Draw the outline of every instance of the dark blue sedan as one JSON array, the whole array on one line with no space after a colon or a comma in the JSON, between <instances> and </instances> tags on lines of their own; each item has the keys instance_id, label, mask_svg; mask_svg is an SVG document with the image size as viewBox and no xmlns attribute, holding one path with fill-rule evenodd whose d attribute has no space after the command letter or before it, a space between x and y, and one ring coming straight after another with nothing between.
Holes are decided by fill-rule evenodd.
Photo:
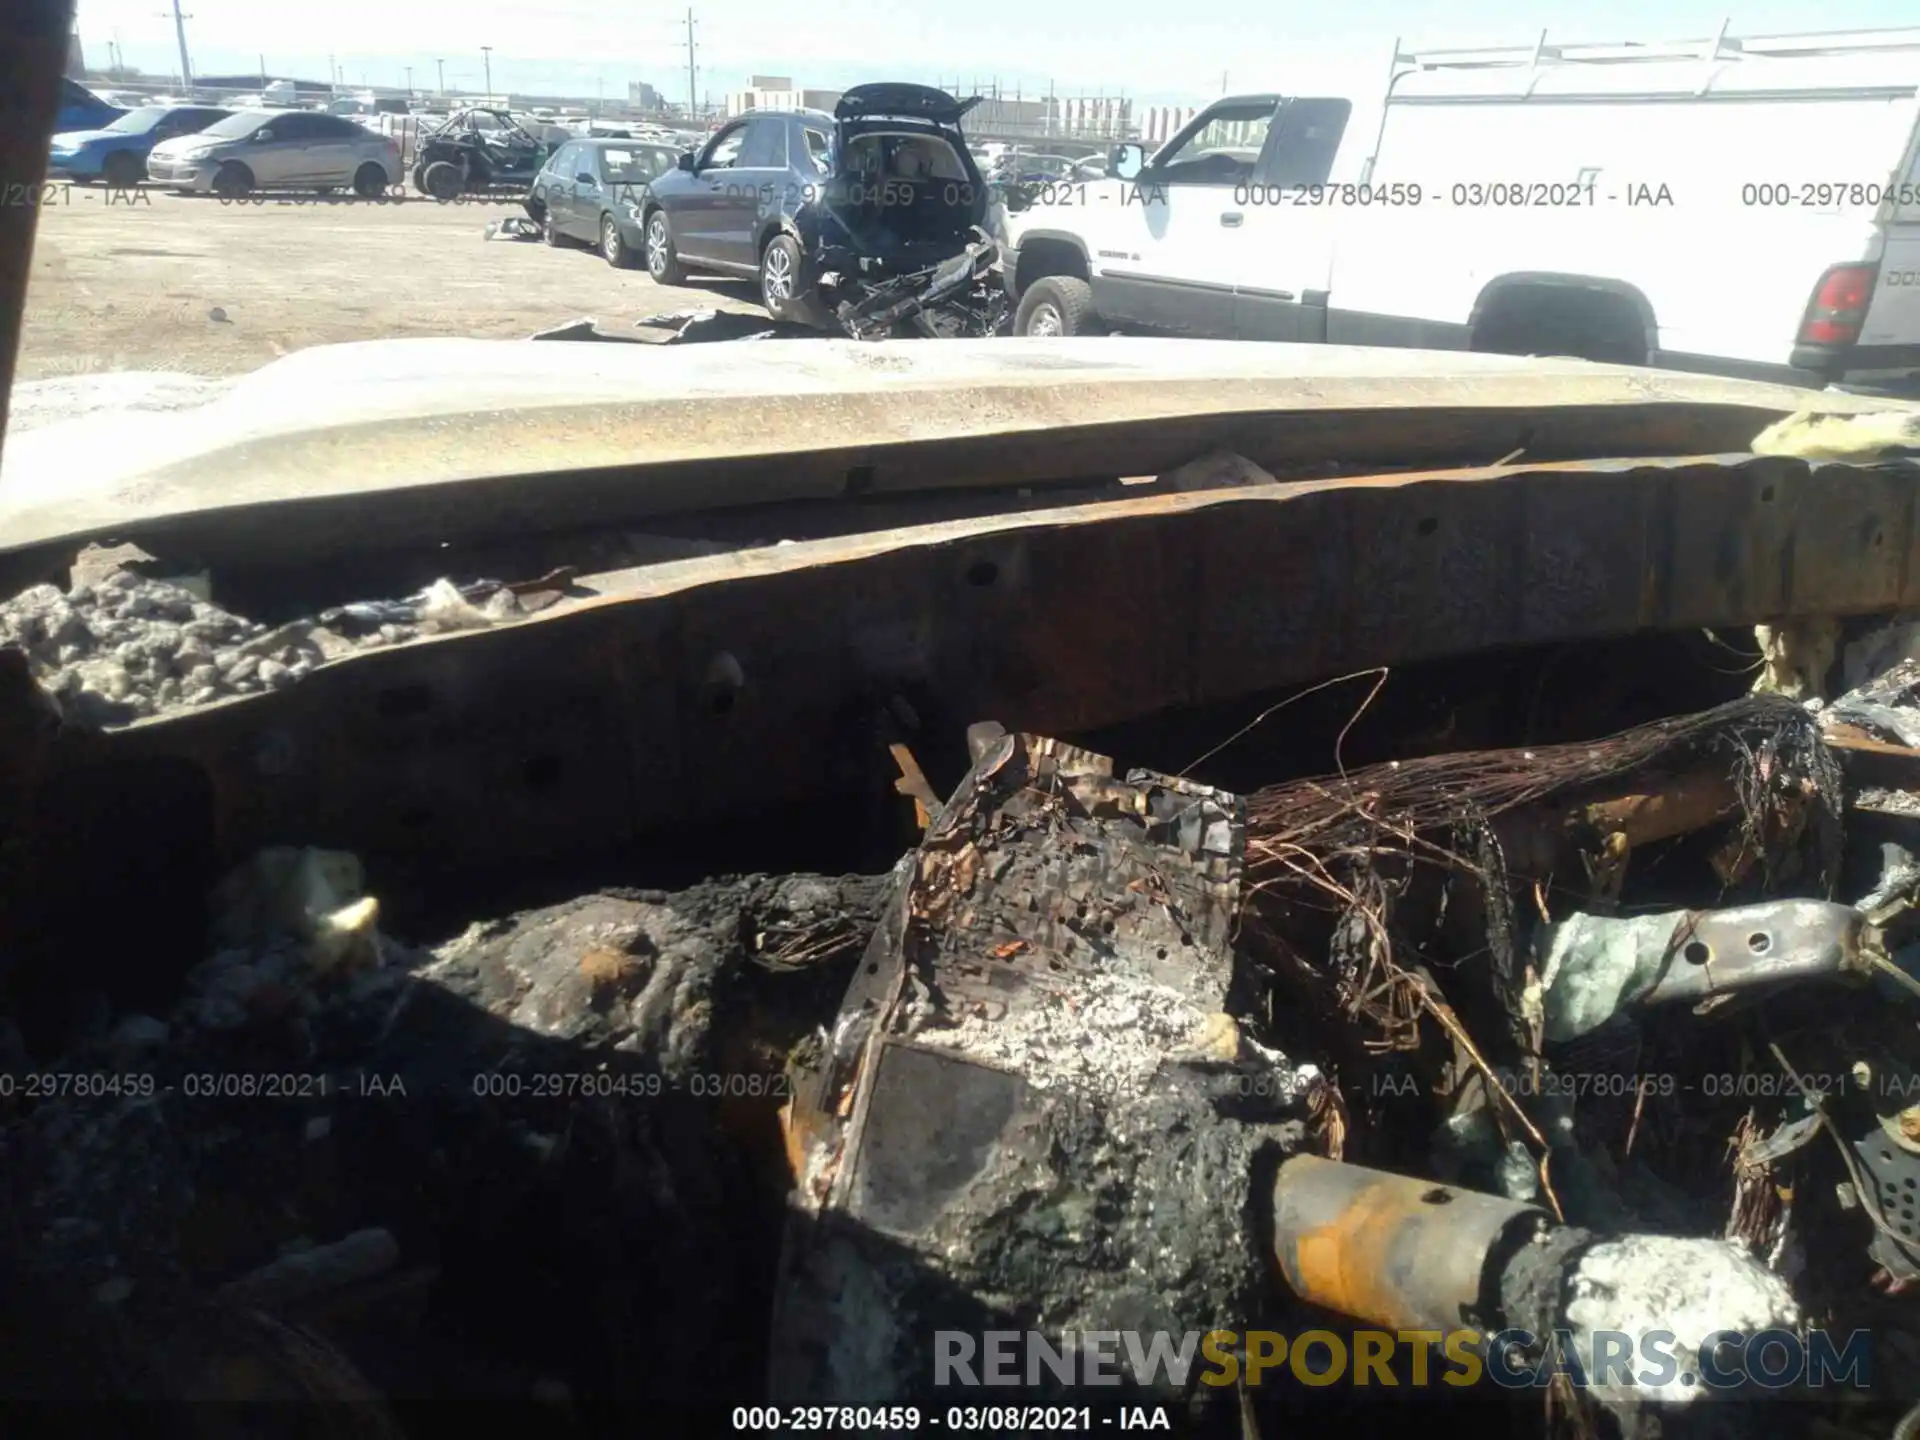
<instances>
[{"instance_id":1,"label":"dark blue sedan","mask_svg":"<svg viewBox=\"0 0 1920 1440\"><path fill-rule=\"evenodd\" d=\"M55 134L49 159L49 175L84 182L103 180L117 188L135 185L145 178L148 154L162 141L199 132L233 112L218 108L190 106L148 106L132 110L100 128Z\"/></svg>"}]
</instances>

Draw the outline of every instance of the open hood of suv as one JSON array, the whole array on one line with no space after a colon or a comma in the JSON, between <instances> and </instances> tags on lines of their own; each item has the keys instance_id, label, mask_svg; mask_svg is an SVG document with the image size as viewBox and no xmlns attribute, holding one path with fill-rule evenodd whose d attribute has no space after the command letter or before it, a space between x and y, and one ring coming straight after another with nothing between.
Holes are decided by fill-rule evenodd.
<instances>
[{"instance_id":1,"label":"open hood of suv","mask_svg":"<svg viewBox=\"0 0 1920 1440\"><path fill-rule=\"evenodd\" d=\"M945 92L931 87L909 83L883 82L856 86L844 93L835 108L835 118L843 121L880 116L912 117L942 124L954 124L979 103L980 97L959 100Z\"/></svg>"}]
</instances>

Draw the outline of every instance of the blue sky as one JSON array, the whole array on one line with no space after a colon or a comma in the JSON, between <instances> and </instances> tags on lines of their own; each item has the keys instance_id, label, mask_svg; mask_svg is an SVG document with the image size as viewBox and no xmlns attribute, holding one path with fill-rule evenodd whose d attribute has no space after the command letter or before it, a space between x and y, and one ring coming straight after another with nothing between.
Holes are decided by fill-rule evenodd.
<instances>
[{"instance_id":1,"label":"blue sky","mask_svg":"<svg viewBox=\"0 0 1920 1440\"><path fill-rule=\"evenodd\" d=\"M1126 94L1145 103L1201 103L1228 88L1327 93L1382 83L1395 35L1430 45L1530 43L1542 27L1566 40L1655 40L1711 36L1730 13L1736 35L1920 24L1918 0L1765 0L1733 10L1697 0L1615 0L1603 10L1511 0L1455 0L1443 7L1406 0L1359 0L1292 7L1213 4L1191 11L1163 0L1031 0L1020 6L918 0L884 9L854 0L711 0L694 4L702 99L742 87L749 73L787 74L801 84L834 88L870 79L999 81L1004 93ZM351 84L386 84L432 86L442 56L449 86L481 87L484 44L491 44L493 85L499 91L623 95L629 80L648 80L676 99L687 92L684 10L624 0L400 0L183 0L190 55L196 72L253 71L264 53L268 71L325 80L331 54ZM117 41L127 63L155 73L177 71L177 50L165 0L78 0L78 22L90 65L107 63L107 41Z\"/></svg>"}]
</instances>

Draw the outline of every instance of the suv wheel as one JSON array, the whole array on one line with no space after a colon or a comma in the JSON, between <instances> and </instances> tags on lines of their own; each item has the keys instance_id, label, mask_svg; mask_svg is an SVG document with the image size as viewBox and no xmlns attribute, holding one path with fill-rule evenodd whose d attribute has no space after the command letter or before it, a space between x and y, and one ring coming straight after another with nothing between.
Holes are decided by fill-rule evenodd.
<instances>
[{"instance_id":1,"label":"suv wheel","mask_svg":"<svg viewBox=\"0 0 1920 1440\"><path fill-rule=\"evenodd\" d=\"M1087 282L1068 276L1048 276L1034 282L1022 296L1016 315L1013 330L1016 336L1054 337L1103 334L1106 330L1093 307L1091 290Z\"/></svg>"},{"instance_id":2,"label":"suv wheel","mask_svg":"<svg viewBox=\"0 0 1920 1440\"><path fill-rule=\"evenodd\" d=\"M647 268L653 280L661 285L678 285L684 283L687 275L678 258L670 223L664 210L656 208L648 214L644 233Z\"/></svg>"},{"instance_id":3,"label":"suv wheel","mask_svg":"<svg viewBox=\"0 0 1920 1440\"><path fill-rule=\"evenodd\" d=\"M762 253L760 269L760 287L763 306L774 320L783 322L792 320L801 283L801 253L797 242L785 234L777 234L768 243Z\"/></svg>"}]
</instances>

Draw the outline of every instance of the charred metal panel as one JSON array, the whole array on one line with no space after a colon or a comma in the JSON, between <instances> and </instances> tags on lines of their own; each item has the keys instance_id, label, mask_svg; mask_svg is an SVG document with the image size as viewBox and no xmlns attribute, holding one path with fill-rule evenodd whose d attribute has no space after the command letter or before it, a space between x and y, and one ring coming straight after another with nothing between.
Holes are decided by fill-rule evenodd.
<instances>
[{"instance_id":1,"label":"charred metal panel","mask_svg":"<svg viewBox=\"0 0 1920 1440\"><path fill-rule=\"evenodd\" d=\"M519 624L403 646L325 666L293 689L108 734L103 753L188 757L210 775L229 859L293 834L367 855L478 855L506 828L520 845L602 847L625 838L873 788L850 756L875 712L903 693L949 717L954 734L929 737L958 754L963 726L985 714L1026 730L1074 733L1373 666L1495 647L1916 605L1914 465L1870 468L1753 459L1503 469L1163 495L768 548L635 570L594 600L568 601ZM478 772L496 778L484 801L458 800ZM552 774L554 757L580 788L526 783ZM393 784L395 746L406 752L404 795Z\"/></svg>"},{"instance_id":2,"label":"charred metal panel","mask_svg":"<svg viewBox=\"0 0 1920 1440\"><path fill-rule=\"evenodd\" d=\"M1572 631L1603 634L1634 626L1647 607L1646 538L1653 531L1656 486L1630 480L1626 475L1564 473L1552 483L1529 487L1525 501L1525 533L1515 589L1515 631L1520 643L1536 643Z\"/></svg>"},{"instance_id":3,"label":"charred metal panel","mask_svg":"<svg viewBox=\"0 0 1920 1440\"><path fill-rule=\"evenodd\" d=\"M1140 771L1116 780L1107 759L1051 740L1005 735L981 758L898 875L893 921L877 934L843 1004L833 1037L795 1090L788 1141L798 1183L777 1311L771 1390L778 1401L871 1403L936 1395L935 1332L1017 1327L1044 1331L1201 1330L1250 1314L1263 1269L1252 1197L1262 1157L1300 1145L1313 1074L1244 1039L1226 1011L1244 839L1244 807L1236 796Z\"/></svg>"},{"instance_id":4,"label":"charred metal panel","mask_svg":"<svg viewBox=\"0 0 1920 1440\"><path fill-rule=\"evenodd\" d=\"M1664 548L1665 611L1676 624L1723 624L1728 611L1754 616L1810 614L1809 601L1823 613L1856 613L1911 602L1908 555L1913 540L1913 466L1855 467L1763 458L1730 467L1702 467L1672 481L1664 523L1650 540Z\"/></svg>"},{"instance_id":5,"label":"charred metal panel","mask_svg":"<svg viewBox=\"0 0 1920 1440\"><path fill-rule=\"evenodd\" d=\"M1349 531L1351 589L1345 617L1349 651L1357 664L1378 663L1358 658L1393 649L1406 661L1444 657L1457 652L1456 636L1473 630L1480 644L1501 645L1517 640L1519 557L1525 553L1525 505L1501 487L1474 484L1448 487L1426 484L1404 489L1359 488L1353 493Z\"/></svg>"}]
</instances>

